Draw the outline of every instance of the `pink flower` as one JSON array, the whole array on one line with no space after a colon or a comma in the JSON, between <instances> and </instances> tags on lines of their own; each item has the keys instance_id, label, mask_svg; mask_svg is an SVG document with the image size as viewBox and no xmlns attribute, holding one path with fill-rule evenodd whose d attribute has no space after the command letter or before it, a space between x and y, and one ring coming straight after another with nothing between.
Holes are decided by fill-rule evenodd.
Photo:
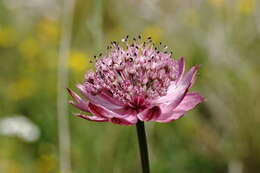
<instances>
[{"instance_id":1,"label":"pink flower","mask_svg":"<svg viewBox=\"0 0 260 173\"><path fill-rule=\"evenodd\" d=\"M194 82L198 70L198 66L192 67L189 71L185 73L185 63L183 58L175 60L171 58L171 53L163 52L161 47L159 51L149 37L147 42L142 43L138 40L134 39L133 44L129 45L127 38L123 40L127 48L123 48L117 43L112 41L112 46L108 46L109 50L108 54L96 60L96 72L89 71L85 76L84 84L78 84L77 87L83 97L78 96L76 93L69 89L68 90L74 101L69 102L74 106L84 112L91 113L93 116L82 114L76 114L80 117L91 121L102 122L110 122L123 125L132 125L136 124L138 120L143 121L152 121L165 123L176 120L183 116L186 112L194 108L197 104L201 103L204 99L199 93L193 92L188 92Z\"/></svg>"}]
</instances>

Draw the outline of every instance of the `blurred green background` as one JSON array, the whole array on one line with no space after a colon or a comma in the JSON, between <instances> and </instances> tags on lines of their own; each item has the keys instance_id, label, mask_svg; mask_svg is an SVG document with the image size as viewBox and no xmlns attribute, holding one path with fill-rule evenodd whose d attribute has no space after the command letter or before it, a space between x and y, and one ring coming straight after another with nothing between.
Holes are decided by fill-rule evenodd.
<instances>
[{"instance_id":1,"label":"blurred green background","mask_svg":"<svg viewBox=\"0 0 260 173\"><path fill-rule=\"evenodd\" d=\"M175 58L182 56L186 57L187 67L197 64L201 64L198 80L193 89L199 92L206 97L206 102L200 105L178 121L166 124L154 123L146 123L148 138L152 173L257 173L260 169L260 79L260 3L256 0L191 0L185 1L175 0L102 0L71 0L71 9L64 9L64 3L70 2L59 0L0 0L0 136L0 173L60 173L59 162L59 135L63 135L63 131L58 131L57 106L58 56L62 57L62 51L69 53L68 75L62 76L69 80L69 87L75 90L75 84L82 82L84 74L88 69L93 68L89 61L93 55L103 52L110 41L119 40L127 35L136 36L140 34L144 37L151 36L155 42L163 41L174 53ZM62 118L69 118L69 131L71 138L70 156L72 173L127 173L140 172L139 156L135 128L104 123L93 123L72 116L77 110L66 104L69 108L69 112ZM60 49L62 39L66 43L66 34L71 36L70 45L65 49ZM60 92L66 93L65 88L59 88ZM67 32L63 33L64 25Z\"/></svg>"}]
</instances>

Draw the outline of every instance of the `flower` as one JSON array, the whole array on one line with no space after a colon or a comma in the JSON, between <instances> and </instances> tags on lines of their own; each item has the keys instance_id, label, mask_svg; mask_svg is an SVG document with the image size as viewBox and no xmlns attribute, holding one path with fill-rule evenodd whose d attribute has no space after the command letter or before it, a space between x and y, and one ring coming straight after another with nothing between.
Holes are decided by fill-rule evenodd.
<instances>
[{"instance_id":1,"label":"flower","mask_svg":"<svg viewBox=\"0 0 260 173\"><path fill-rule=\"evenodd\" d=\"M176 60L171 58L172 53L163 52L168 47L159 45L158 49L149 37L146 42L141 43L140 38L135 40L130 44L127 37L123 40L125 48L116 42L112 42L107 54L97 59L95 64L96 68L96 72L90 71L86 73L84 83L76 85L84 98L82 98L70 89L68 91L74 100L69 102L81 111L93 114L93 116L82 114L75 115L91 121L102 122L110 122L123 125L133 125L140 121L152 121L165 123L176 120L183 116L186 112L194 108L197 104L201 103L204 99L199 93L193 92L188 92L194 82L198 70L198 66L192 67L189 71L185 73L185 64L183 56Z\"/></svg>"}]
</instances>

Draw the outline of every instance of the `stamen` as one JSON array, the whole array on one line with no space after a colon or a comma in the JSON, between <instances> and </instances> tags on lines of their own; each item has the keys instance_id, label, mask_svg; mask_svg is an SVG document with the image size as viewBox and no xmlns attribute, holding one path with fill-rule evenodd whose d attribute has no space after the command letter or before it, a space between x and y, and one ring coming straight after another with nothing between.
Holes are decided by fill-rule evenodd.
<instances>
[{"instance_id":1,"label":"stamen","mask_svg":"<svg viewBox=\"0 0 260 173\"><path fill-rule=\"evenodd\" d=\"M95 93L99 92L103 90L107 90L116 98L124 102L131 102L136 96L141 95L145 96L145 98L153 98L165 95L168 87L171 81L175 80L175 76L177 75L176 66L173 59L169 58L172 53L168 54L167 50L162 53L157 49L152 42L151 37L148 37L148 42L138 43L134 42L128 48L128 43L124 42L129 38L128 34L125 39L122 39L124 44L126 45L126 49L122 49L116 41L111 42L112 46L116 48L103 57L96 60L97 73L91 72L86 76L86 81L92 81L88 83L89 89ZM101 57L103 53L99 53L99 57ZM139 34L138 38L140 41L141 37ZM94 59L98 58L94 55ZM93 63L92 59L89 63ZM132 39L136 41L135 37ZM161 45L161 41L159 44Z\"/></svg>"}]
</instances>

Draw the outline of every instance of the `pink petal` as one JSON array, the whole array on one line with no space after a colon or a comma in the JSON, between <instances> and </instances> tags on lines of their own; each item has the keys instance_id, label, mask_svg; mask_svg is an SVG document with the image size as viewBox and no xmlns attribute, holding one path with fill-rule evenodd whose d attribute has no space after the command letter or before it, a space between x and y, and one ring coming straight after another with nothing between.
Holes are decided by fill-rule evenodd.
<instances>
[{"instance_id":1,"label":"pink petal","mask_svg":"<svg viewBox=\"0 0 260 173\"><path fill-rule=\"evenodd\" d=\"M132 124L136 124L138 120L138 119L136 114L131 114L127 116L124 118L124 119Z\"/></svg>"},{"instance_id":2,"label":"pink petal","mask_svg":"<svg viewBox=\"0 0 260 173\"><path fill-rule=\"evenodd\" d=\"M153 107L148 109L147 109L141 112L137 115L140 120L143 121L151 121L158 118L160 116L161 112L160 107L156 106Z\"/></svg>"},{"instance_id":3,"label":"pink petal","mask_svg":"<svg viewBox=\"0 0 260 173\"><path fill-rule=\"evenodd\" d=\"M103 92L96 95L94 95L87 91L87 90L84 85L78 84L77 87L83 95L93 103L99 105L101 105L111 110L123 109L123 103L120 102L115 99L111 96L110 97L107 93Z\"/></svg>"},{"instance_id":4,"label":"pink petal","mask_svg":"<svg viewBox=\"0 0 260 173\"><path fill-rule=\"evenodd\" d=\"M89 112L88 106L88 102L87 102L84 104L76 103L72 101L68 102L75 107L81 110L81 111L88 112Z\"/></svg>"},{"instance_id":5,"label":"pink petal","mask_svg":"<svg viewBox=\"0 0 260 173\"><path fill-rule=\"evenodd\" d=\"M77 116L87 120L99 122L105 122L110 121L106 118L104 118L96 116L91 116L79 114L75 115Z\"/></svg>"},{"instance_id":6,"label":"pink petal","mask_svg":"<svg viewBox=\"0 0 260 173\"><path fill-rule=\"evenodd\" d=\"M131 122L132 123L136 121L137 120L136 115L133 111L127 111L127 113L118 114L102 106L93 104L94 103L89 103L88 106L89 111L94 115L101 117L111 118L115 118L124 119L127 121Z\"/></svg>"},{"instance_id":7,"label":"pink petal","mask_svg":"<svg viewBox=\"0 0 260 173\"><path fill-rule=\"evenodd\" d=\"M80 96L79 96L74 92L68 88L67 89L69 93L73 98L76 102L76 103L72 101L68 102L71 104L81 110L87 112L89 112L88 107L88 102L80 98Z\"/></svg>"},{"instance_id":8,"label":"pink petal","mask_svg":"<svg viewBox=\"0 0 260 173\"><path fill-rule=\"evenodd\" d=\"M181 59L176 60L178 65L178 72L179 72L177 76L177 79L181 78L183 76L185 69L185 62L184 57L179 58Z\"/></svg>"},{"instance_id":9,"label":"pink petal","mask_svg":"<svg viewBox=\"0 0 260 173\"><path fill-rule=\"evenodd\" d=\"M80 98L76 93L69 89L68 90L69 92L75 101L76 102L71 101L70 104L71 104L83 111L92 113L95 116L77 115L80 117L88 120L95 121L110 121L117 124L127 125L131 125L136 124L137 120L137 118L135 114L134 115L132 111L127 110L123 107L120 109L117 110L122 114L118 114L112 110L110 110L101 105L98 105L91 102L86 101Z\"/></svg>"},{"instance_id":10,"label":"pink petal","mask_svg":"<svg viewBox=\"0 0 260 173\"><path fill-rule=\"evenodd\" d=\"M83 100L79 97L81 96L78 96L75 92L68 88L67 89L67 90L74 100L78 103L82 102Z\"/></svg>"},{"instance_id":11,"label":"pink petal","mask_svg":"<svg viewBox=\"0 0 260 173\"><path fill-rule=\"evenodd\" d=\"M124 125L134 125L136 124L138 120L136 116L135 115L132 115L128 116L124 118L111 118L110 121L115 124Z\"/></svg>"},{"instance_id":12,"label":"pink petal","mask_svg":"<svg viewBox=\"0 0 260 173\"><path fill-rule=\"evenodd\" d=\"M103 107L99 105L96 105L90 102L88 105L88 108L91 113L96 116L101 117L111 118L116 117L121 117L121 116Z\"/></svg>"},{"instance_id":13,"label":"pink petal","mask_svg":"<svg viewBox=\"0 0 260 173\"><path fill-rule=\"evenodd\" d=\"M164 110L162 107L162 114L154 121L161 122L168 122L179 119L181 117L185 114L184 113L192 109L198 104L204 101L204 97L203 97L197 93L188 93L181 102L175 109L171 110Z\"/></svg>"},{"instance_id":14,"label":"pink petal","mask_svg":"<svg viewBox=\"0 0 260 173\"><path fill-rule=\"evenodd\" d=\"M109 111L104 108L91 103L89 103L88 107L89 111L95 116L89 116L80 114L75 116L78 116L85 119L92 121L103 122L111 121L113 123L123 125L133 125L137 123L137 119L136 115L128 115L123 117L118 115L116 115L112 112Z\"/></svg>"},{"instance_id":15,"label":"pink petal","mask_svg":"<svg viewBox=\"0 0 260 173\"><path fill-rule=\"evenodd\" d=\"M193 82L195 77L196 77L197 72L199 68L199 66L193 66L183 77L177 84L178 85L182 85L186 86L191 84L191 82Z\"/></svg>"},{"instance_id":16,"label":"pink petal","mask_svg":"<svg viewBox=\"0 0 260 173\"><path fill-rule=\"evenodd\" d=\"M160 99L155 100L155 103L160 104L165 104L167 105L165 108L173 110L171 109L173 109L181 102L189 88L191 84L192 78L193 80L195 75L196 75L198 68L197 66L194 66L175 84L170 85L167 92L167 95L164 96L159 98Z\"/></svg>"}]
</instances>

